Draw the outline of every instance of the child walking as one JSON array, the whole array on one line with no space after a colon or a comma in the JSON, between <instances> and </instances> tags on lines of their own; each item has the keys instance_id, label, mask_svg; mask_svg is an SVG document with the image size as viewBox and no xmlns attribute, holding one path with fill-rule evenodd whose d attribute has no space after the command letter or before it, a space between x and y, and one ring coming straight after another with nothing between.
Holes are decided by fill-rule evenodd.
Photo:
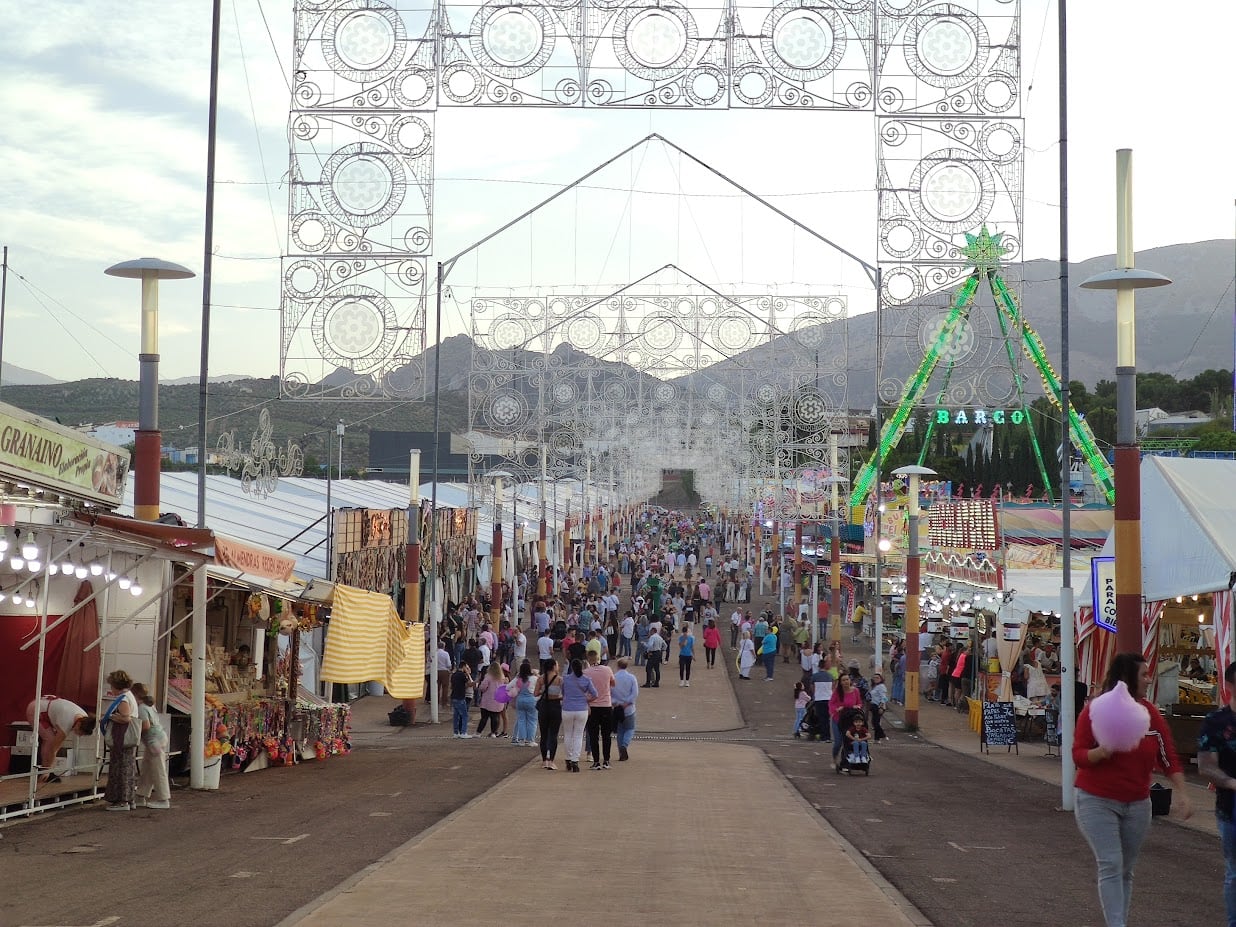
<instances>
[{"instance_id":1,"label":"child walking","mask_svg":"<svg viewBox=\"0 0 1236 927\"><path fill-rule=\"evenodd\" d=\"M811 697L806 690L802 682L795 682L794 695L795 718L792 733L794 738L801 738L800 729L801 724L805 716L807 708L811 701Z\"/></svg>"},{"instance_id":2,"label":"child walking","mask_svg":"<svg viewBox=\"0 0 1236 927\"><path fill-rule=\"evenodd\" d=\"M868 693L868 699L870 703L870 715L876 743L888 740L882 725L882 716L886 709L888 698L887 688L882 673L876 672L872 678L872 685Z\"/></svg>"}]
</instances>

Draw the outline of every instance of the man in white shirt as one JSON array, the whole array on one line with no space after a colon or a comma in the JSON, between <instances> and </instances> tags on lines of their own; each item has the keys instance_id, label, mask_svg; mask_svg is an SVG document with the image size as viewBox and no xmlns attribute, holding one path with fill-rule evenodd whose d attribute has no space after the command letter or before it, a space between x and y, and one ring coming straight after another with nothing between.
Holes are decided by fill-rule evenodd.
<instances>
[{"instance_id":1,"label":"man in white shirt","mask_svg":"<svg viewBox=\"0 0 1236 927\"><path fill-rule=\"evenodd\" d=\"M737 648L740 628L742 622L743 614L741 609L736 608L731 615L731 633L730 637L731 641L731 648Z\"/></svg>"},{"instance_id":2,"label":"man in white shirt","mask_svg":"<svg viewBox=\"0 0 1236 927\"><path fill-rule=\"evenodd\" d=\"M440 708L450 704L450 676L452 669L452 659L443 641L439 641L436 656L436 663L438 694L438 704Z\"/></svg>"},{"instance_id":3,"label":"man in white shirt","mask_svg":"<svg viewBox=\"0 0 1236 927\"><path fill-rule=\"evenodd\" d=\"M634 636L635 624L635 620L632 614L628 613L623 619L620 626L619 657L630 656L632 651L632 641Z\"/></svg>"},{"instance_id":4,"label":"man in white shirt","mask_svg":"<svg viewBox=\"0 0 1236 927\"><path fill-rule=\"evenodd\" d=\"M537 640L538 656L540 663L540 671L542 675L548 672L551 667L553 660L553 650L554 642L547 629Z\"/></svg>"},{"instance_id":5,"label":"man in white shirt","mask_svg":"<svg viewBox=\"0 0 1236 927\"><path fill-rule=\"evenodd\" d=\"M659 687L661 672L662 659L668 646L660 632L661 628L660 622L653 622L650 626L649 638L646 644L646 681L643 687Z\"/></svg>"},{"instance_id":6,"label":"man in white shirt","mask_svg":"<svg viewBox=\"0 0 1236 927\"><path fill-rule=\"evenodd\" d=\"M527 645L527 639L522 629L516 627L514 633L512 640L513 648L513 660L511 665L516 668L526 659Z\"/></svg>"}]
</instances>

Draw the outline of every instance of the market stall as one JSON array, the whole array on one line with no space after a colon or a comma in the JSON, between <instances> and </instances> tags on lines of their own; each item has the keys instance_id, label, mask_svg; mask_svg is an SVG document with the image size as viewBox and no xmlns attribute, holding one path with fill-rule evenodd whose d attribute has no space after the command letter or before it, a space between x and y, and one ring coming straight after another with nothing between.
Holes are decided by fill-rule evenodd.
<instances>
[{"instance_id":1,"label":"market stall","mask_svg":"<svg viewBox=\"0 0 1236 927\"><path fill-rule=\"evenodd\" d=\"M1144 457L1141 466L1142 611L1141 620L1142 655L1155 670L1150 697L1161 706L1174 735L1178 752L1185 756L1196 755L1196 735L1203 715L1229 698L1222 674L1232 659L1233 598L1231 591L1236 575L1236 499L1229 490L1236 481L1236 461L1154 457ZM1101 605L1098 622L1089 583L1076 615L1079 677L1092 686L1099 684L1115 650L1115 630L1103 621ZM1114 553L1114 541L1109 537L1101 556L1110 558Z\"/></svg>"}]
</instances>

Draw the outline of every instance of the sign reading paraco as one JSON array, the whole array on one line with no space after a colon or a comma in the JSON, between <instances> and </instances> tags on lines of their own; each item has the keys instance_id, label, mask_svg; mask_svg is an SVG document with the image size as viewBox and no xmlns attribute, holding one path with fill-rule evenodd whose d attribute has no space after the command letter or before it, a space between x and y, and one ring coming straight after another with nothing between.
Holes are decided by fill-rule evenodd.
<instances>
[{"instance_id":1,"label":"sign reading paraco","mask_svg":"<svg viewBox=\"0 0 1236 927\"><path fill-rule=\"evenodd\" d=\"M125 484L130 465L130 456L127 450L94 439L82 433L5 404L0 404L0 475L39 488L48 489L115 508L123 499Z\"/></svg>"}]
</instances>

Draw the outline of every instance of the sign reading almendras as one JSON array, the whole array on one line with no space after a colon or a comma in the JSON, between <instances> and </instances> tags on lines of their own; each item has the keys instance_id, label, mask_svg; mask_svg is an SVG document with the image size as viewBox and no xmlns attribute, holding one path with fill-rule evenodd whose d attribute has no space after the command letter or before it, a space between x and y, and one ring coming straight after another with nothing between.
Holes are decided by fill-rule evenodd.
<instances>
[{"instance_id":1,"label":"sign reading almendras","mask_svg":"<svg viewBox=\"0 0 1236 927\"><path fill-rule=\"evenodd\" d=\"M98 503L111 509L121 504L130 463L129 451L95 439L72 429L0 402L0 477Z\"/></svg>"}]
</instances>

